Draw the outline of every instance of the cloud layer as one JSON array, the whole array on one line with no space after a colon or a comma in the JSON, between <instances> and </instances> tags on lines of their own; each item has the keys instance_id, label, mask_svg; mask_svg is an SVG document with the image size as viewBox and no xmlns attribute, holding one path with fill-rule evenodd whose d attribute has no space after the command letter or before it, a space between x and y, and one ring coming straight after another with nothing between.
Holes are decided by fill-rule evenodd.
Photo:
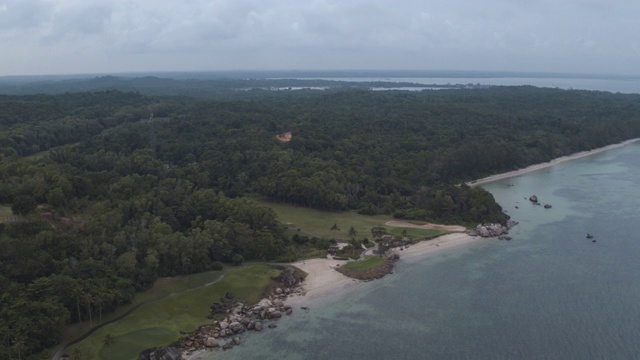
<instances>
[{"instance_id":1,"label":"cloud layer","mask_svg":"<svg viewBox=\"0 0 640 360\"><path fill-rule=\"evenodd\" d=\"M638 1L606 0L403 0L197 0L180 1L138 0L0 0L0 39L3 49L0 59L0 75L23 74L146 71L252 69L441 69L582 72L640 74L640 26L634 18L640 9Z\"/></svg>"}]
</instances>

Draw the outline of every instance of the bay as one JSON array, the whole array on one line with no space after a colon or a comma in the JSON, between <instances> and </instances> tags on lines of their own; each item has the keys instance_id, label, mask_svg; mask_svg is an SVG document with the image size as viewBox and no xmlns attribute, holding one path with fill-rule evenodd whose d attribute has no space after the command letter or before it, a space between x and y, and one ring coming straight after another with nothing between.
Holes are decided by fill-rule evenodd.
<instances>
[{"instance_id":1,"label":"bay","mask_svg":"<svg viewBox=\"0 0 640 360\"><path fill-rule=\"evenodd\" d=\"M314 79L357 82L406 82L426 85L422 87L409 88L405 87L395 88L386 88L386 90L412 90L416 91L432 89L427 85L462 85L485 86L531 86L547 88L556 88L568 90L572 89L577 90L605 91L615 93L640 93L640 80L636 77L603 77L599 78L593 77L537 77L533 76L527 77L508 76L494 77L395 77L391 76L385 77L336 77L298 78L307 80ZM377 90L384 90L382 87Z\"/></svg>"},{"instance_id":2,"label":"bay","mask_svg":"<svg viewBox=\"0 0 640 360\"><path fill-rule=\"evenodd\" d=\"M640 201L640 143L633 144L538 171L484 185L511 216L521 223L510 232L514 240L480 239L467 246L442 251L424 258L400 259L395 273L377 281L363 283L357 282L348 290L310 302L308 312L296 308L294 315L280 320L277 328L243 337L243 344L229 351L205 352L194 358L205 359L482 359L640 359L640 246L637 205ZM526 200L535 193L542 204L552 204L551 210ZM596 242L586 238L587 233L593 234Z\"/></svg>"}]
</instances>

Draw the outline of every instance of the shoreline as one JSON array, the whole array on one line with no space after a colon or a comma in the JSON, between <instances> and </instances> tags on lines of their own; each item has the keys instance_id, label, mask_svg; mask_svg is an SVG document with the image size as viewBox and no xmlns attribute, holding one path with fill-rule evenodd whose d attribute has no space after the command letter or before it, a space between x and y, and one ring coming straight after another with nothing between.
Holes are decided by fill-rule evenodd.
<instances>
[{"instance_id":1,"label":"shoreline","mask_svg":"<svg viewBox=\"0 0 640 360\"><path fill-rule=\"evenodd\" d=\"M326 259L313 259L290 264L309 274L302 285L307 295L287 298L286 302L293 306L303 306L314 299L334 294L354 283L360 281L348 277L335 270L336 265L343 265L346 261ZM461 231L465 227L445 226L434 224L428 224L420 226L394 220L390 220L385 224L391 226L399 226L423 228L442 228L453 232L429 240L425 240L411 245L400 252L400 261L426 257L443 250L465 245L483 238L469 235ZM576 153L554 159L548 162L532 165L525 168L489 176L466 184L470 186L478 186L548 168L561 163L586 157L624 146L639 141L640 137L595 149Z\"/></svg>"},{"instance_id":2,"label":"shoreline","mask_svg":"<svg viewBox=\"0 0 640 360\"><path fill-rule=\"evenodd\" d=\"M298 311L316 299L341 293L352 286L365 282L345 276L334 268L342 265L348 261L323 258L311 259L289 264L309 274L302 283L303 295L290 296L283 302ZM447 230L452 232L428 240L424 240L406 247L402 250L394 250L401 256L399 261L406 260L410 261L426 258L445 250L460 247L486 238L476 236L471 236L464 232L464 227L458 226L447 226L436 224L417 225L394 220L390 220L384 225ZM532 165L525 168L490 176L465 183L471 187L478 186L548 168L561 163L586 157L624 146L639 141L640 137L595 149L576 153L554 159L548 162ZM199 356L208 350L199 350L184 358L192 360L202 359Z\"/></svg>"},{"instance_id":3,"label":"shoreline","mask_svg":"<svg viewBox=\"0 0 640 360\"><path fill-rule=\"evenodd\" d=\"M364 281L350 278L335 270L337 264L342 265L348 261L342 261L327 259L310 259L312 260L301 261L293 263L290 265L308 273L307 277L302 284L305 294L306 295L289 297L285 302L287 305L296 306L306 306L310 302L318 298L329 296L338 293L352 285ZM452 232L429 240L425 240L411 245L403 250L395 250L400 256L399 261L410 260L427 257L439 252L465 245L484 238L478 237L474 237L462 232Z\"/></svg>"},{"instance_id":4,"label":"shoreline","mask_svg":"<svg viewBox=\"0 0 640 360\"><path fill-rule=\"evenodd\" d=\"M604 152L613 149L625 146L640 140L640 138L635 138L618 143L591 150L576 153L569 155L556 158L548 162L533 165L520 169L490 176L465 183L469 186L473 187L486 184L492 182L522 175L532 172L548 168L561 163L586 157Z\"/></svg>"}]
</instances>

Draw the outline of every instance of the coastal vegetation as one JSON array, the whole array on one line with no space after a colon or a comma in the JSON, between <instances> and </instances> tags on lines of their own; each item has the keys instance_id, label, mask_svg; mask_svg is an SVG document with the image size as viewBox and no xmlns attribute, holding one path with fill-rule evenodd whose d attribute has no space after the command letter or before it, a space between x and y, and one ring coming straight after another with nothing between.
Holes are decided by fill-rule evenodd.
<instances>
[{"instance_id":1,"label":"coastal vegetation","mask_svg":"<svg viewBox=\"0 0 640 360\"><path fill-rule=\"evenodd\" d=\"M192 288L188 288L179 279L168 279L169 285L159 284L155 294L158 298L145 304L117 321L104 326L82 341L68 348L67 352L72 354L76 348L90 358L100 357L106 360L109 350L113 359L135 359L142 349L177 342L180 334L192 331L206 320L210 306L228 292L233 293L237 299L242 299L248 303L256 303L271 285L272 278L280 274L278 270L263 264L257 264L226 272L223 277L218 273L208 273L206 277L195 275L187 276L184 280L191 283ZM108 350L103 341L107 335L112 335L115 341ZM174 295L167 296L166 291L175 290ZM203 278L215 284L202 283Z\"/></svg>"},{"instance_id":2,"label":"coastal vegetation","mask_svg":"<svg viewBox=\"0 0 640 360\"><path fill-rule=\"evenodd\" d=\"M112 90L44 95L1 95L0 104L0 213L14 215L0 224L0 289L0 357L20 349L23 358L37 358L72 334L74 323L96 324L136 302L136 294L151 288L157 279L219 270L256 261L290 260L324 253L334 238L361 243L374 237L371 230L391 218L449 224L505 223L508 218L490 194L479 187L466 187L466 181L640 136L640 96L587 91L572 91L526 87L498 87L415 92L397 91L380 92L343 88L320 91L228 91L206 98L149 96ZM131 322L129 329L100 329L92 349L101 348L107 330L117 341L109 346L115 357L119 337L130 332L145 338L144 328L161 337L165 328L177 337L178 327ZM206 315L198 302L185 302L175 312L189 309L194 316L179 324L188 328ZM429 237L422 229L405 229L408 238ZM282 143L276 135L291 132L291 140ZM403 236L402 230L388 229L393 236Z\"/></svg>"},{"instance_id":3,"label":"coastal vegetation","mask_svg":"<svg viewBox=\"0 0 640 360\"><path fill-rule=\"evenodd\" d=\"M346 276L353 278L367 281L380 278L390 273L393 267L393 262L398 259L397 254L388 254L384 256L366 256L364 260L348 262L348 263L336 269Z\"/></svg>"},{"instance_id":4,"label":"coastal vegetation","mask_svg":"<svg viewBox=\"0 0 640 360\"><path fill-rule=\"evenodd\" d=\"M364 260L355 262L350 262L342 266L341 269L343 272L358 271L367 270L375 268L384 265L384 258L379 256L366 256Z\"/></svg>"}]
</instances>

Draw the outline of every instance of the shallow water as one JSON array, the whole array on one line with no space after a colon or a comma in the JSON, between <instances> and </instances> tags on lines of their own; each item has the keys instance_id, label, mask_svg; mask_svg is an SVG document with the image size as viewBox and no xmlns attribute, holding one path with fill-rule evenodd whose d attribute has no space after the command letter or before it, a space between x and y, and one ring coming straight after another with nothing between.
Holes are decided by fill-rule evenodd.
<instances>
[{"instance_id":1,"label":"shallow water","mask_svg":"<svg viewBox=\"0 0 640 360\"><path fill-rule=\"evenodd\" d=\"M378 281L355 284L350 290L311 302L308 311L296 309L293 316L280 320L276 329L244 337L242 345L226 352L218 351L201 355L199 359L389 359L640 359L640 248L638 206L640 202L640 144L635 143L628 146L484 186L520 225L511 231L512 241L481 239L467 246L445 250L428 258L400 260L394 273ZM526 198L535 193L542 204L552 204L551 210L531 204ZM587 232L595 235L596 242L586 239Z\"/></svg>"}]
</instances>

